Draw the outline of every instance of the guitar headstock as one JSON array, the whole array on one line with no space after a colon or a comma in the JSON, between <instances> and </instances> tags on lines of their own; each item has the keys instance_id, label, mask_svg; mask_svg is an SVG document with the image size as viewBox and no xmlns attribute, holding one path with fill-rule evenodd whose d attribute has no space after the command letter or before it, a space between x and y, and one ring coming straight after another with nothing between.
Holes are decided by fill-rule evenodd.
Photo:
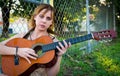
<instances>
[{"instance_id":1,"label":"guitar headstock","mask_svg":"<svg viewBox=\"0 0 120 76\"><path fill-rule=\"evenodd\" d=\"M93 34L93 39L98 40L109 39L113 38L112 39L116 37L117 37L117 35L115 31L111 29L112 30L107 30L96 32L91 33Z\"/></svg>"}]
</instances>

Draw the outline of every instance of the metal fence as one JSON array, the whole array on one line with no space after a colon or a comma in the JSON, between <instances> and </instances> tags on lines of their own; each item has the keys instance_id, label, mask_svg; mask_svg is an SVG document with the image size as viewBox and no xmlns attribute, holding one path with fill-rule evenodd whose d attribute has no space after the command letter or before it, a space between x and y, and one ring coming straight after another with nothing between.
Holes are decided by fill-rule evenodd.
<instances>
[{"instance_id":1,"label":"metal fence","mask_svg":"<svg viewBox=\"0 0 120 76\"><path fill-rule=\"evenodd\" d=\"M89 32L100 31L100 30L109 29L115 29L115 21L114 12L115 14L114 6L111 4L113 3L105 4L104 0L103 2L99 2L98 0L0 0L0 35L2 36L6 36L10 34L24 33L28 32L29 29L28 24L28 20L30 17L35 7L40 3L46 3L50 4L56 9L55 16L55 32L57 32L61 36L57 38L60 40L77 37L88 34L88 30L89 28ZM98 44L99 43L93 40L88 41L90 42L85 41L74 45L69 49L68 48L67 55L70 56L77 56L75 55L79 53L77 52L81 52L79 56L91 52ZM87 6L86 1L88 1L89 2ZM90 27L87 29L88 25ZM90 23L89 24L89 25L86 24ZM88 49L91 48L91 50ZM74 58L73 60L75 60ZM76 58L77 60L77 57Z\"/></svg>"},{"instance_id":2,"label":"metal fence","mask_svg":"<svg viewBox=\"0 0 120 76\"><path fill-rule=\"evenodd\" d=\"M19 33L26 32L29 30L28 25L28 20L32 13L35 7L40 3L48 3L52 5L53 5L56 10L55 17L55 31L61 35L61 37L59 37L60 40L67 39L67 38L76 37L87 34L87 25L86 27L87 21L86 21L89 17L89 28L90 32L103 30L106 29L110 29L114 28L115 30L115 26L114 11L115 11L112 4L106 4L103 2L99 3L101 2L94 0L89 1L89 5L86 6L86 1L88 1L89 0L84 1L86 0L1 0L0 3L0 33L1 35L5 35L9 33L10 34L14 34ZM86 42L83 42L77 45L73 45L75 46L70 49L72 50L80 50L78 51L84 50L88 50L87 47L88 47ZM94 48L95 44L96 45L98 44L94 41L90 41L91 48ZM88 15L88 16L86 15L87 11L87 6L89 10ZM3 34L2 31L5 31ZM7 28L8 26L8 30ZM83 52L84 54L84 51Z\"/></svg>"}]
</instances>

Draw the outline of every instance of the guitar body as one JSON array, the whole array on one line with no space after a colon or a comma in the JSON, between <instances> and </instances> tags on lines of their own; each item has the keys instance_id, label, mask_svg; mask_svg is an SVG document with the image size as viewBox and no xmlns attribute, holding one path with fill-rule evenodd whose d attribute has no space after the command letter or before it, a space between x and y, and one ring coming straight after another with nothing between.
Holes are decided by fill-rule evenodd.
<instances>
[{"instance_id":1,"label":"guitar body","mask_svg":"<svg viewBox=\"0 0 120 76\"><path fill-rule=\"evenodd\" d=\"M28 76L36 69L40 67L45 67L43 68L48 67L50 67L55 64L56 61L55 52L56 51L52 50L47 52L46 52L39 56L37 60L29 59L31 60L31 64L28 63L27 60L26 60L23 58L19 57L19 64L17 65L15 65L14 60L14 55L2 55L2 67L3 73L8 75L9 76ZM44 36L42 37L41 37L35 40L29 40L21 38L16 38L9 41L6 45L11 47L15 47L17 46L19 47L18 50L19 51L19 48L33 48L36 44L41 44L41 45L48 44L53 42L51 38L48 36ZM39 51L35 49L37 48L34 49L36 53ZM38 46L40 47L40 45ZM39 47L38 49L40 49Z\"/></svg>"}]
</instances>

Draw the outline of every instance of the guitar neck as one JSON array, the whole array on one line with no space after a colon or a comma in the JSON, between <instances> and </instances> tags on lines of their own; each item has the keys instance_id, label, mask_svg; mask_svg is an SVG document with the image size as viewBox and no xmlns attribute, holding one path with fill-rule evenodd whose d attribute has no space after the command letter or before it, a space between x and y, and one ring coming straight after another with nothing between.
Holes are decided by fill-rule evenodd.
<instances>
[{"instance_id":1,"label":"guitar neck","mask_svg":"<svg viewBox=\"0 0 120 76\"><path fill-rule=\"evenodd\" d=\"M92 37L93 39L92 34L87 34L89 35L86 35L74 38L70 38L65 40L67 43L70 42L72 46L73 43L74 44L88 40L92 39ZM59 46L58 42L55 42L50 44L44 45L42 47L42 52L46 52L50 50L55 50L57 45L58 46ZM63 46L64 46L64 45L63 41L58 41L61 42Z\"/></svg>"}]
</instances>

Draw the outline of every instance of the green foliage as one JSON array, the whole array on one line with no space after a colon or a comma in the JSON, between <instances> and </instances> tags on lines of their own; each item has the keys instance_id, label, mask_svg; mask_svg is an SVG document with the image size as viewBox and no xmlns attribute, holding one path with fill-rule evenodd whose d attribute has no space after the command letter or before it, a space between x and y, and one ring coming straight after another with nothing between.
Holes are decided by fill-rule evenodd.
<instances>
[{"instance_id":1,"label":"green foliage","mask_svg":"<svg viewBox=\"0 0 120 76\"><path fill-rule=\"evenodd\" d=\"M4 0L2 1L0 0L0 7L4 7L6 4L10 9L11 7L12 15L14 16L28 18L28 20L31 16L31 15L33 12L35 8L38 4L30 2L28 2L24 0L13 0L15 1L11 0Z\"/></svg>"},{"instance_id":2,"label":"green foliage","mask_svg":"<svg viewBox=\"0 0 120 76\"><path fill-rule=\"evenodd\" d=\"M62 65L61 63L61 68L60 72L58 76L119 76L120 74L120 50L119 52L120 46L119 48L120 44L120 42L119 44L120 39L118 39L111 42L107 43L100 43L99 46L96 47L93 52L90 52L92 53L82 55L81 51L77 50L73 50L75 51L71 50L73 47L69 49L66 55L63 56ZM74 47L75 49L75 45ZM70 52L72 51L72 53Z\"/></svg>"},{"instance_id":3,"label":"green foliage","mask_svg":"<svg viewBox=\"0 0 120 76\"><path fill-rule=\"evenodd\" d=\"M82 12L82 8L84 5L83 0L54 0L54 6L56 10L55 15L55 19L56 25L55 23L55 28L58 33L63 31L60 29L64 29L64 27L66 27L70 30L68 31L73 31L73 28L76 26L78 26L79 28L80 24L78 24L78 21L82 21L82 16L86 14Z\"/></svg>"},{"instance_id":4,"label":"green foliage","mask_svg":"<svg viewBox=\"0 0 120 76\"><path fill-rule=\"evenodd\" d=\"M13 14L14 16L18 16L23 17L29 19L30 18L32 13L33 13L34 10L37 5L37 4L25 1L26 0L19 0L19 4L15 4L15 7L12 9L14 10Z\"/></svg>"},{"instance_id":5,"label":"green foliage","mask_svg":"<svg viewBox=\"0 0 120 76\"><path fill-rule=\"evenodd\" d=\"M5 40L9 38L5 38L1 37L3 38L0 37L0 42L4 41ZM10 37L14 36L16 34L9 34Z\"/></svg>"}]
</instances>

